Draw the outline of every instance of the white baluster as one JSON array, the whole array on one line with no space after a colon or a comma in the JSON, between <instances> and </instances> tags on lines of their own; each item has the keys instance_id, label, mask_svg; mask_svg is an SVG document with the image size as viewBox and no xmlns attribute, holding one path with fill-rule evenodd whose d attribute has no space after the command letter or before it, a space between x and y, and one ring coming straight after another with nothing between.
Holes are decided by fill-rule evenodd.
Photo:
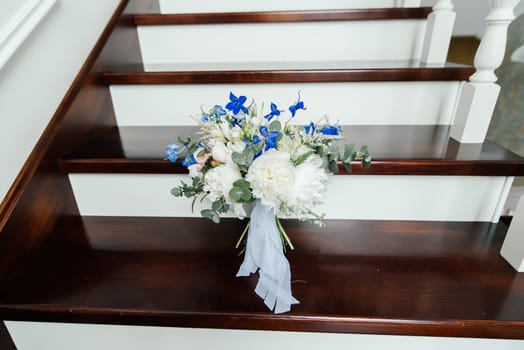
<instances>
[{"instance_id":1,"label":"white baluster","mask_svg":"<svg viewBox=\"0 0 524 350\"><path fill-rule=\"evenodd\" d=\"M484 141L500 90L500 86L494 83L497 79L494 71L501 65L505 52L508 26L514 18L513 10L520 0L490 0L491 11L486 20L487 26L476 54L474 63L477 70L470 78L470 82L466 83L462 89L457 108L454 123L451 129L450 135L459 142L468 143L480 143Z\"/></svg>"},{"instance_id":2,"label":"white baluster","mask_svg":"<svg viewBox=\"0 0 524 350\"><path fill-rule=\"evenodd\" d=\"M419 7L421 2L420 0L396 0L395 6L398 7Z\"/></svg>"},{"instance_id":3,"label":"white baluster","mask_svg":"<svg viewBox=\"0 0 524 350\"><path fill-rule=\"evenodd\" d=\"M500 253L513 267L516 270L520 272L524 272L524 196L522 196L519 201L517 208L508 231Z\"/></svg>"},{"instance_id":4,"label":"white baluster","mask_svg":"<svg viewBox=\"0 0 524 350\"><path fill-rule=\"evenodd\" d=\"M442 64L446 62L454 24L456 15L454 11L453 12L454 7L451 0L439 0L433 8L433 12L428 17L424 42L421 58L421 62L432 64Z\"/></svg>"}]
</instances>

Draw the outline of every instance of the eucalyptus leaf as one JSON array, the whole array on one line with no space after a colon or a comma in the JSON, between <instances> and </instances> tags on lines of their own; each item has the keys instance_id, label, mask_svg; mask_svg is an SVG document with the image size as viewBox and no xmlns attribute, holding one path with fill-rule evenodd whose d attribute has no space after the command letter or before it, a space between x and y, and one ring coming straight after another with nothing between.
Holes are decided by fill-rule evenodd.
<instances>
[{"instance_id":1,"label":"eucalyptus leaf","mask_svg":"<svg viewBox=\"0 0 524 350\"><path fill-rule=\"evenodd\" d=\"M350 163L343 163L345 170L349 173L353 172L352 171L352 167Z\"/></svg>"},{"instance_id":2,"label":"eucalyptus leaf","mask_svg":"<svg viewBox=\"0 0 524 350\"><path fill-rule=\"evenodd\" d=\"M338 165L336 161L330 161L329 164L329 171L334 174L337 174L339 170L338 167Z\"/></svg>"},{"instance_id":3,"label":"eucalyptus leaf","mask_svg":"<svg viewBox=\"0 0 524 350\"><path fill-rule=\"evenodd\" d=\"M247 188L247 190L250 186L250 182L242 178L237 180L236 180L233 184L234 187Z\"/></svg>"},{"instance_id":4,"label":"eucalyptus leaf","mask_svg":"<svg viewBox=\"0 0 524 350\"><path fill-rule=\"evenodd\" d=\"M242 154L244 158L244 163L248 168L251 164L256 154L255 149L254 151L252 147L246 147L243 152Z\"/></svg>"},{"instance_id":5,"label":"eucalyptus leaf","mask_svg":"<svg viewBox=\"0 0 524 350\"><path fill-rule=\"evenodd\" d=\"M171 194L176 197L179 197L183 195L182 191L179 187L175 187L171 189Z\"/></svg>"},{"instance_id":6,"label":"eucalyptus leaf","mask_svg":"<svg viewBox=\"0 0 524 350\"><path fill-rule=\"evenodd\" d=\"M212 203L212 210L218 212L221 208L223 203L221 199L217 200Z\"/></svg>"},{"instance_id":7,"label":"eucalyptus leaf","mask_svg":"<svg viewBox=\"0 0 524 350\"><path fill-rule=\"evenodd\" d=\"M280 132L282 128L280 121L276 120L274 120L268 125L268 129L271 133L273 131Z\"/></svg>"},{"instance_id":8,"label":"eucalyptus leaf","mask_svg":"<svg viewBox=\"0 0 524 350\"><path fill-rule=\"evenodd\" d=\"M231 157L232 157L233 162L236 164L240 167L244 166L246 165L245 160L242 154L241 154L237 152L233 152Z\"/></svg>"},{"instance_id":9,"label":"eucalyptus leaf","mask_svg":"<svg viewBox=\"0 0 524 350\"><path fill-rule=\"evenodd\" d=\"M243 188L234 186L235 187L232 187L228 194L231 200L235 202L241 202L241 199L244 192Z\"/></svg>"},{"instance_id":10,"label":"eucalyptus leaf","mask_svg":"<svg viewBox=\"0 0 524 350\"><path fill-rule=\"evenodd\" d=\"M191 142L191 138L185 135L182 135L178 136L178 141L185 146L189 145Z\"/></svg>"},{"instance_id":11,"label":"eucalyptus leaf","mask_svg":"<svg viewBox=\"0 0 524 350\"><path fill-rule=\"evenodd\" d=\"M205 209L201 211L201 215L205 218L207 218L211 220L215 223L220 223L220 217L216 211L209 209Z\"/></svg>"},{"instance_id":12,"label":"eucalyptus leaf","mask_svg":"<svg viewBox=\"0 0 524 350\"><path fill-rule=\"evenodd\" d=\"M241 187L233 186L233 188L228 192L229 196L234 202L241 203L249 202L252 199L251 192L248 187Z\"/></svg>"},{"instance_id":13,"label":"eucalyptus leaf","mask_svg":"<svg viewBox=\"0 0 524 350\"><path fill-rule=\"evenodd\" d=\"M192 154L197 151L198 147L199 147L198 144L193 143L188 149L187 153L190 154Z\"/></svg>"}]
</instances>

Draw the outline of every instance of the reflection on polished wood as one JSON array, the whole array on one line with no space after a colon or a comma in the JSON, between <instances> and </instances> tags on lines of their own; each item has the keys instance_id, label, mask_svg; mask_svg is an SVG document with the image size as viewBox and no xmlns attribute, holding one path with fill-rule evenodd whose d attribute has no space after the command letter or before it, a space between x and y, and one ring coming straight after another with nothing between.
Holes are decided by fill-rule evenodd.
<instances>
[{"instance_id":1,"label":"reflection on polished wood","mask_svg":"<svg viewBox=\"0 0 524 350\"><path fill-rule=\"evenodd\" d=\"M325 228L292 220L285 221L285 226L297 249L287 255L291 265L293 294L302 302L285 315L273 315L253 292L258 277L234 278L242 259L232 247L247 222L225 218L219 226L204 219L186 218L163 218L85 217L63 220L40 253L27 258L26 267L9 274L0 289L0 314L3 318L42 321L111 323L195 327L257 329L420 335L516 338L524 338L524 276L515 272L498 254L506 229L505 225L485 223L356 221L328 221Z\"/></svg>"},{"instance_id":2,"label":"reflection on polished wood","mask_svg":"<svg viewBox=\"0 0 524 350\"><path fill-rule=\"evenodd\" d=\"M151 72L210 71L214 71L225 72L229 71L292 70L349 70L388 69L409 69L456 68L471 68L468 66L452 63L427 64L416 60L349 60L327 61L280 61L277 60L269 62L212 62L162 63L146 63L146 71ZM124 71L142 72L141 67L137 66L132 69L128 69ZM124 70L124 66L120 67Z\"/></svg>"},{"instance_id":3,"label":"reflection on polished wood","mask_svg":"<svg viewBox=\"0 0 524 350\"><path fill-rule=\"evenodd\" d=\"M420 7L418 8L389 8L334 10L312 10L290 11L243 12L215 13L164 14L140 14L134 15L134 23L141 26L146 25L169 25L214 24L251 23L271 23L294 22L327 21L347 21L370 20L391 20L402 19L419 20L426 19L433 9L430 7Z\"/></svg>"},{"instance_id":4,"label":"reflection on polished wood","mask_svg":"<svg viewBox=\"0 0 524 350\"><path fill-rule=\"evenodd\" d=\"M519 176L524 175L524 159L488 141L481 144L461 144L449 138L449 126L343 126L344 139L357 145L368 145L374 160L371 168L363 169L356 163L353 174L372 175L462 175ZM58 162L60 170L66 173L188 173L180 163L174 164L162 159L166 145L172 142L179 135L183 134L195 136L198 127L162 126L127 127L111 128L101 135Z\"/></svg>"},{"instance_id":5,"label":"reflection on polished wood","mask_svg":"<svg viewBox=\"0 0 524 350\"><path fill-rule=\"evenodd\" d=\"M214 66L205 66L191 63L175 65L148 66L148 72L143 71L139 66L122 67L122 71L118 71L118 66L103 74L104 81L108 84L190 84L233 83L300 83L338 82L419 81L466 81L475 71L474 67L455 64L436 65L426 65L411 61L395 61L391 62L377 61L365 62L361 61L335 62L302 62L298 68L289 69L289 64L276 61L255 64L251 63L239 63L232 67L221 64ZM169 71L156 71L163 68ZM188 71L183 69L194 69Z\"/></svg>"}]
</instances>

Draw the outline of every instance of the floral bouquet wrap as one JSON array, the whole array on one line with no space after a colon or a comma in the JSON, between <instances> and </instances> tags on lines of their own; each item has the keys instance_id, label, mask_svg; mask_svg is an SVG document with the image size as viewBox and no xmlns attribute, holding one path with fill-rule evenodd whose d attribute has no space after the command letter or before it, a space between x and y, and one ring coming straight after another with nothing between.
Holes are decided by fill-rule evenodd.
<instances>
[{"instance_id":1,"label":"floral bouquet wrap","mask_svg":"<svg viewBox=\"0 0 524 350\"><path fill-rule=\"evenodd\" d=\"M290 266L284 254L286 246L293 247L280 222L279 217L310 220L322 226L323 215L315 213L315 207L322 203L331 174L339 172L339 163L351 173L351 162L359 160L364 168L370 167L371 157L365 146L356 151L353 145L336 142L341 139L341 128L338 124L331 124L327 116L301 127L291 123L299 110L306 110L306 105L299 99L285 110L280 110L275 103L270 103L270 110L263 113L263 106L259 111L253 101L246 107L247 97L230 94L229 101L224 107L217 105L197 118L201 131L198 141L184 135L178 136L178 141L167 146L165 158L173 162L183 157L183 165L187 167L192 181L188 183L183 182L171 191L174 196L193 198L193 205L197 199L207 199L211 207L201 211L201 215L219 224L221 214L231 214L239 218L247 217L246 207L252 202L251 220L239 239L238 247L247 233L244 260L236 276L247 276L259 270L259 280L255 291L275 313L288 312L292 304L299 303L292 295ZM288 116L283 123L284 112Z\"/></svg>"}]
</instances>

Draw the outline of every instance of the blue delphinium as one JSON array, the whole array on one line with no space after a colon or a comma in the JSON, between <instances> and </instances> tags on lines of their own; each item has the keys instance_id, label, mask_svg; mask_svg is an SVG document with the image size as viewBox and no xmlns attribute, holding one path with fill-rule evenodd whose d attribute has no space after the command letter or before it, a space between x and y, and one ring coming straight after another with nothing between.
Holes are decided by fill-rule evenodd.
<instances>
[{"instance_id":1,"label":"blue delphinium","mask_svg":"<svg viewBox=\"0 0 524 350\"><path fill-rule=\"evenodd\" d=\"M261 126L259 130L260 130L260 134L265 138L265 151L270 150L268 149L276 148L277 139L282 135L282 133L277 131L269 131L267 127L263 126Z\"/></svg>"},{"instance_id":2,"label":"blue delphinium","mask_svg":"<svg viewBox=\"0 0 524 350\"><path fill-rule=\"evenodd\" d=\"M177 159L179 155L179 151L180 146L175 143L177 142L172 142L172 143L166 146L165 154L164 159L168 160L171 162L176 162Z\"/></svg>"},{"instance_id":3,"label":"blue delphinium","mask_svg":"<svg viewBox=\"0 0 524 350\"><path fill-rule=\"evenodd\" d=\"M305 131L307 135L312 135L314 134L316 130L316 126L314 122L312 120L309 125L304 126Z\"/></svg>"},{"instance_id":4,"label":"blue delphinium","mask_svg":"<svg viewBox=\"0 0 524 350\"><path fill-rule=\"evenodd\" d=\"M229 97L230 101L230 102L225 105L226 109L232 111L235 115L239 113L241 111L245 113L248 113L248 108L244 106L244 104L247 100L246 96L241 96L239 97L235 96L231 91Z\"/></svg>"},{"instance_id":5,"label":"blue delphinium","mask_svg":"<svg viewBox=\"0 0 524 350\"><path fill-rule=\"evenodd\" d=\"M290 113L291 112L293 118L295 116L296 112L296 111L300 109L305 110L306 108L303 101L298 101L296 104L292 105L289 108Z\"/></svg>"},{"instance_id":6,"label":"blue delphinium","mask_svg":"<svg viewBox=\"0 0 524 350\"><path fill-rule=\"evenodd\" d=\"M198 163L195 158L194 155L190 154L192 155L187 155L183 162L182 161L182 165L186 167L186 168L190 166Z\"/></svg>"},{"instance_id":7,"label":"blue delphinium","mask_svg":"<svg viewBox=\"0 0 524 350\"><path fill-rule=\"evenodd\" d=\"M275 103L271 103L270 107L271 109L271 113L268 114L263 117L270 121L275 117L276 117L280 116L281 112L278 108L276 104Z\"/></svg>"},{"instance_id":8,"label":"blue delphinium","mask_svg":"<svg viewBox=\"0 0 524 350\"><path fill-rule=\"evenodd\" d=\"M215 105L210 111L209 116L215 119L215 120L219 120L222 116L225 116L227 112L226 111L223 107L219 105Z\"/></svg>"},{"instance_id":9,"label":"blue delphinium","mask_svg":"<svg viewBox=\"0 0 524 350\"><path fill-rule=\"evenodd\" d=\"M323 135L336 136L340 136L342 130L341 127L337 125L338 126L327 126L323 127L320 131Z\"/></svg>"}]
</instances>

